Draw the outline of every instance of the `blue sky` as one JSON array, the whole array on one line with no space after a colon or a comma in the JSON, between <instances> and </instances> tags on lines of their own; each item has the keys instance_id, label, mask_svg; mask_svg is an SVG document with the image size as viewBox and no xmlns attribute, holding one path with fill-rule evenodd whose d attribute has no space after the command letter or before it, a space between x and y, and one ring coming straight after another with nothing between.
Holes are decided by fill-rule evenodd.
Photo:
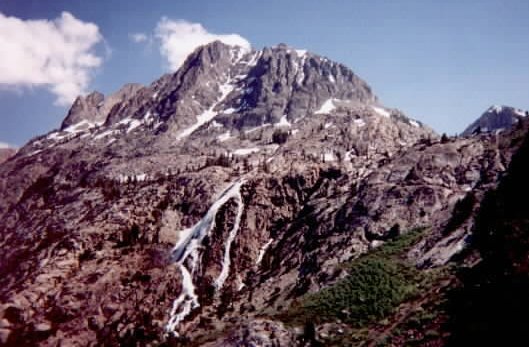
<instances>
[{"instance_id":1,"label":"blue sky","mask_svg":"<svg viewBox=\"0 0 529 347\"><path fill-rule=\"evenodd\" d=\"M236 33L248 40L256 49L284 42L297 48L304 48L345 64L370 84L384 105L397 108L431 126L437 131L453 134L461 131L491 104L503 104L529 110L529 1L465 0L454 1L404 0L311 1L307 0L231 1L156 1L0 0L0 11L4 17L15 17L23 21L34 19L57 20L63 11L69 12L76 20L96 24L100 40L91 49L90 59L101 59L85 70L87 79L79 84L86 91L97 90L108 94L128 82L150 83L169 69L167 56L160 54L160 41L154 38L138 44L129 38L132 33L143 33L152 36L162 17L202 24L208 32L221 34ZM0 77L0 142L22 145L32 137L58 127L69 107L56 105L58 97L49 87L30 76L22 76L25 82L18 82L17 76L10 79ZM16 63L13 69L23 69L23 64ZM11 71L11 66L4 66L5 71ZM4 39L13 37L4 32Z\"/></svg>"}]
</instances>

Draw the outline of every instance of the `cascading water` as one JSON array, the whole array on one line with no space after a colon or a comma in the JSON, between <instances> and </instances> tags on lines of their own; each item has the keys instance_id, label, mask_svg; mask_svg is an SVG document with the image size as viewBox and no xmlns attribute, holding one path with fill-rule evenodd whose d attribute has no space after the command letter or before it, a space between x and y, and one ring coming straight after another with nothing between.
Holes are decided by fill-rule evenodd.
<instances>
[{"instance_id":1,"label":"cascading water","mask_svg":"<svg viewBox=\"0 0 529 347\"><path fill-rule=\"evenodd\" d=\"M201 306L195 291L195 285L193 281L193 277L195 273L200 267L201 258L200 247L204 239L215 227L215 220L218 210L231 199L236 199L238 207L233 227L230 232L224 244L224 255L222 261L221 271L215 282L215 286L217 290L221 289L228 276L231 263L230 256L231 245L235 238L239 228L244 206L240 190L245 181L241 179L231 185L221 193L220 197L215 201L202 219L192 227L181 231L179 239L172 251L173 256L182 274L182 287L180 295L174 301L170 314L170 318L166 326L166 330L171 333L176 334L175 330L180 323L195 309Z\"/></svg>"}]
</instances>

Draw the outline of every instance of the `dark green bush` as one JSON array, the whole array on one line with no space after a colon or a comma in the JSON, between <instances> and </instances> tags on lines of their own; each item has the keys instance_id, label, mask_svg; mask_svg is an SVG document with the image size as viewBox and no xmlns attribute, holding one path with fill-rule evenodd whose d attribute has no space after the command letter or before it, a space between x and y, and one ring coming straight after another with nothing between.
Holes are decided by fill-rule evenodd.
<instances>
[{"instance_id":1,"label":"dark green bush","mask_svg":"<svg viewBox=\"0 0 529 347\"><path fill-rule=\"evenodd\" d=\"M415 295L422 276L416 268L402 259L403 253L419 240L422 234L422 230L416 230L399 237L348 264L343 264L348 270L348 275L333 285L318 292L306 295L298 302L293 305L284 316L286 321L296 324L303 324L309 321L321 322L339 319L354 326L360 327L366 324L380 319L391 313L399 304Z\"/></svg>"},{"instance_id":2,"label":"dark green bush","mask_svg":"<svg viewBox=\"0 0 529 347\"><path fill-rule=\"evenodd\" d=\"M391 261L374 257L367 257L357 262L347 277L338 283L315 294L307 296L301 306L302 311L318 320L324 321L337 318L343 321L357 325L362 325L367 322L379 319L390 313L396 306L414 292L415 287L409 285L398 264Z\"/></svg>"}]
</instances>

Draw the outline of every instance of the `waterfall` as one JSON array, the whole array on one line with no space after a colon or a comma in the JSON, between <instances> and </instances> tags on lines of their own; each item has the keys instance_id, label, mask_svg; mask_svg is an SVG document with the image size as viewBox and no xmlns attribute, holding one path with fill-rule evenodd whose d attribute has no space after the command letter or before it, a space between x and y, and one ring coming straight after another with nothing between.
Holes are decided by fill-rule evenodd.
<instances>
[{"instance_id":1,"label":"waterfall","mask_svg":"<svg viewBox=\"0 0 529 347\"><path fill-rule=\"evenodd\" d=\"M205 215L199 222L190 228L180 231L180 237L172 251L173 258L177 264L182 274L182 286L180 295L174 300L170 314L170 318L166 326L166 330L171 333L176 334L175 330L180 323L195 309L200 307L198 297L195 293L195 285L193 281L193 277L195 273L200 267L201 259L200 248L204 239L215 228L215 220L218 210L231 199L237 199L238 208L234 224L224 244L224 253L221 272L215 281L215 285L218 291L222 287L228 276L231 263L230 256L231 245L237 235L244 207L240 190L245 181L239 180L232 184L221 193L219 198L214 202Z\"/></svg>"},{"instance_id":2,"label":"waterfall","mask_svg":"<svg viewBox=\"0 0 529 347\"><path fill-rule=\"evenodd\" d=\"M223 285L228 276L231 263L230 257L231 245L236 236L240 223L244 207L240 191L239 189L236 195L238 202L238 208L236 217L234 225L227 238L225 244L225 250L222 264L222 268L221 272L215 282L216 289L221 289Z\"/></svg>"}]
</instances>

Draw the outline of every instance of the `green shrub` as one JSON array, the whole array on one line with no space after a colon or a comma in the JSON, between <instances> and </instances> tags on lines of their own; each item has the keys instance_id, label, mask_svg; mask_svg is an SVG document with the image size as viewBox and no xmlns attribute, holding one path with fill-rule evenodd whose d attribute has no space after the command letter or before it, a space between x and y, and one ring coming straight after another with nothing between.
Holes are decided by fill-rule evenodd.
<instances>
[{"instance_id":1,"label":"green shrub","mask_svg":"<svg viewBox=\"0 0 529 347\"><path fill-rule=\"evenodd\" d=\"M368 322L379 319L390 313L396 306L414 292L414 287L408 284L399 264L386 260L369 257L359 261L351 270L348 276L336 284L317 293L306 296L299 307L306 317L307 316L318 321L325 321L338 318L345 322L360 326Z\"/></svg>"},{"instance_id":2,"label":"green shrub","mask_svg":"<svg viewBox=\"0 0 529 347\"><path fill-rule=\"evenodd\" d=\"M347 264L341 265L348 269L348 275L333 285L303 297L290 308L283 318L288 322L296 324L302 324L308 321L321 322L339 320L357 327L361 327L371 322L382 319L393 311L399 304L415 295L422 278L420 271L403 259L402 254L419 240L422 234L422 230L416 230L399 237L392 241L388 242L377 249Z\"/></svg>"}]
</instances>

